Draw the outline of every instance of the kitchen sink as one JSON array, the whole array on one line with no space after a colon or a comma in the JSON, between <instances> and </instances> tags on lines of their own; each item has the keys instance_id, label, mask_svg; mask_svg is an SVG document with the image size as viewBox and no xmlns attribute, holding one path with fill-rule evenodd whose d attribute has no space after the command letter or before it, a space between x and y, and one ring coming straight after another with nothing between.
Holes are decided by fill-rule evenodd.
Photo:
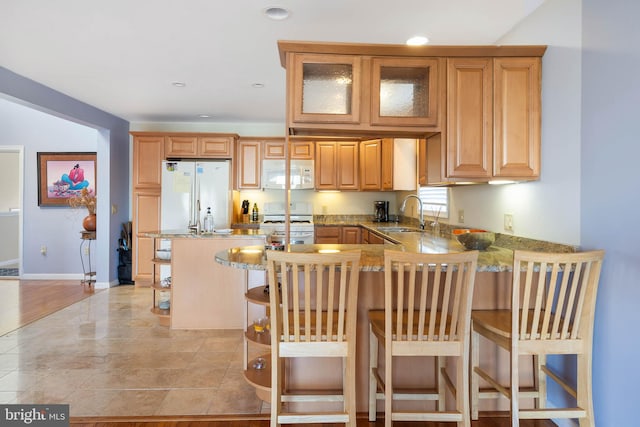
<instances>
[{"instance_id":1,"label":"kitchen sink","mask_svg":"<svg viewBox=\"0 0 640 427\"><path fill-rule=\"evenodd\" d=\"M416 228L405 227L401 226L383 226L381 227L377 227L377 230L384 233L391 232L398 232L402 233L407 232L420 232L424 231Z\"/></svg>"}]
</instances>

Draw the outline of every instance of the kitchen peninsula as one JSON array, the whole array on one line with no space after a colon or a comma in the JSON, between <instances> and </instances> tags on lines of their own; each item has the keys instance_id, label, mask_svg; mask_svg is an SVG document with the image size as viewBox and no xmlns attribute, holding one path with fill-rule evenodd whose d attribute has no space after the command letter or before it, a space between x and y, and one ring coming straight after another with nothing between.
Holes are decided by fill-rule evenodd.
<instances>
[{"instance_id":1,"label":"kitchen peninsula","mask_svg":"<svg viewBox=\"0 0 640 427\"><path fill-rule=\"evenodd\" d=\"M170 266L170 287L163 286L159 279L159 265L154 266L154 279L152 285L154 292L152 312L160 315L160 319L172 329L242 329L244 322L244 283L251 283L255 281L264 282L264 273L226 268L212 261L215 253L231 248L248 245L264 245L266 236L258 230L218 230L217 232L196 234L185 230L166 230L144 233L156 243L163 241L170 241L170 259L161 260L156 256L153 262ZM168 310L159 311L156 305L156 292L170 292L170 306Z\"/></svg>"},{"instance_id":2,"label":"kitchen peninsula","mask_svg":"<svg viewBox=\"0 0 640 427\"><path fill-rule=\"evenodd\" d=\"M317 253L321 250L362 250L357 322L357 368L356 379L357 411L362 412L368 409L368 362L369 334L367 314L370 309L384 309L384 267L383 256L385 248L420 253L442 253L464 251L462 245L448 235L435 236L427 231L386 231L395 229L381 224L369 223L358 223L362 229L383 235L388 244L332 244L290 245L285 249L291 252ZM500 236L494 245L480 252L473 298L473 309L508 308L510 303L511 266L514 249L533 249L551 252L573 252L575 247L506 236ZM216 263L231 267L235 270L264 271L266 267L265 246L259 245L232 248L215 253ZM339 369L317 369L307 366L301 367L293 366L289 384L294 388L297 382L317 384L322 388L332 388L340 384ZM397 372L400 379L408 384L433 384L431 369L425 369L423 360L413 360L405 363ZM258 372L253 369L253 361L248 361L245 378L256 387L258 397L268 399L269 379L268 369ZM501 371L500 366L508 366L500 356L489 348L481 348L482 360L486 361L489 370ZM483 406L483 410L504 409L501 407ZM482 405L491 405L496 403L485 401ZM337 373L333 378L331 373Z\"/></svg>"}]
</instances>

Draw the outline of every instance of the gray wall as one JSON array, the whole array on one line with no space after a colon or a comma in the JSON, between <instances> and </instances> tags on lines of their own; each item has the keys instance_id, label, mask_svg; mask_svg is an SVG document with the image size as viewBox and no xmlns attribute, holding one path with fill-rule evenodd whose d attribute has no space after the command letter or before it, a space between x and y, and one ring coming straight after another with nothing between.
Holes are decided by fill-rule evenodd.
<instances>
[{"instance_id":1,"label":"gray wall","mask_svg":"<svg viewBox=\"0 0 640 427\"><path fill-rule=\"evenodd\" d=\"M99 284L117 283L118 241L122 222L129 221L129 122L62 94L38 83L20 76L0 66L0 96L65 120L92 128L92 133L88 145L82 151L96 151L98 155L98 223L96 247L96 262L97 280ZM35 165L35 158L25 153L25 172L23 218L25 231L23 257L24 275L33 274L36 265L28 263L33 254L26 247L39 246L37 242L42 239L42 235L27 238L26 233L33 224L39 210L36 198L34 203L32 190L28 193L26 189L35 182L35 176L26 168ZM52 135L41 132L40 138L43 143L47 142ZM19 133L11 142L0 141L2 145L16 145L15 139L20 139ZM49 151L60 151L59 146L49 145ZM37 134L39 128L21 130ZM115 215L111 210L112 205L118 206ZM45 221L52 220L54 216L48 215ZM73 267L64 272L74 273ZM74 242L68 249L77 247ZM1 127L9 124L0 123ZM95 150L87 148L95 146ZM79 235L75 234L73 240Z\"/></svg>"},{"instance_id":2,"label":"gray wall","mask_svg":"<svg viewBox=\"0 0 640 427\"><path fill-rule=\"evenodd\" d=\"M640 144L638 140L638 105L640 101L640 85L637 80L640 67L640 49L637 42L640 38L640 2L621 0L583 0L582 111L581 213L582 217L581 240L584 248L604 248L606 253L597 303L593 382L595 393L596 426L615 427L638 425L638 385L640 381L640 334L638 326L640 322L640 253L637 246L640 236L636 223L640 218Z\"/></svg>"}]
</instances>

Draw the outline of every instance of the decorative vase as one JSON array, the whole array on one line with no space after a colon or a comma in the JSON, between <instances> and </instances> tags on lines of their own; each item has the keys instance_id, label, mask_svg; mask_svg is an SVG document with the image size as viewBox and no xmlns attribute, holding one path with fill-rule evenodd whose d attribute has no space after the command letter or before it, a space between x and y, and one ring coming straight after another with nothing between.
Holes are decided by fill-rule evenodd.
<instances>
[{"instance_id":1,"label":"decorative vase","mask_svg":"<svg viewBox=\"0 0 640 427\"><path fill-rule=\"evenodd\" d=\"M83 221L83 226L86 231L95 231L96 229L96 214L90 214L84 218Z\"/></svg>"}]
</instances>

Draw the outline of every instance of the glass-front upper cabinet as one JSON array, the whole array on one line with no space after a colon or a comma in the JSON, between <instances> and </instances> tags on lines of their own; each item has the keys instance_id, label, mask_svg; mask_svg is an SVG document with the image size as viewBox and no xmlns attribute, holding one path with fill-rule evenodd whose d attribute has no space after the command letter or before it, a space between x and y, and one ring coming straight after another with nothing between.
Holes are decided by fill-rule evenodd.
<instances>
[{"instance_id":1,"label":"glass-front upper cabinet","mask_svg":"<svg viewBox=\"0 0 640 427\"><path fill-rule=\"evenodd\" d=\"M358 123L360 119L360 93L361 61L360 57L344 55L306 54L296 54L294 60L294 70L290 89L293 94L292 98L293 118L294 122Z\"/></svg>"},{"instance_id":2,"label":"glass-front upper cabinet","mask_svg":"<svg viewBox=\"0 0 640 427\"><path fill-rule=\"evenodd\" d=\"M372 88L371 111L371 125L378 125L434 126L438 125L438 66L439 60L435 58L410 59L406 58L372 58Z\"/></svg>"}]
</instances>

